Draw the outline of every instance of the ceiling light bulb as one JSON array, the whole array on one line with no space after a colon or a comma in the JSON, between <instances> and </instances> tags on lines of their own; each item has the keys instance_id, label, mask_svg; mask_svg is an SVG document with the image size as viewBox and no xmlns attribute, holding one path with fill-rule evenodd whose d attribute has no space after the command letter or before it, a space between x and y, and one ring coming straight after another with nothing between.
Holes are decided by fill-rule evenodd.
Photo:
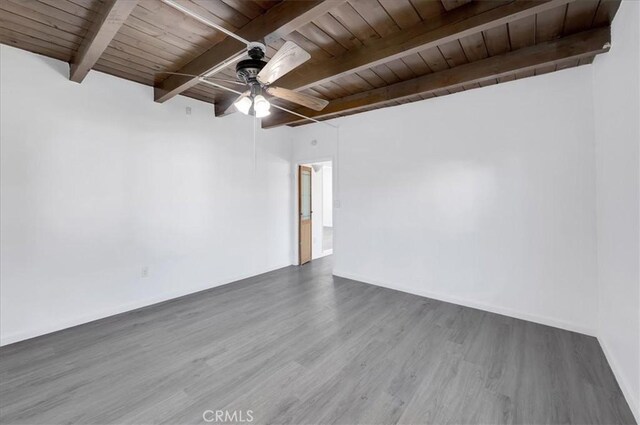
<instances>
[{"instance_id":1,"label":"ceiling light bulb","mask_svg":"<svg viewBox=\"0 0 640 425\"><path fill-rule=\"evenodd\" d=\"M255 116L258 118L262 118L270 115L270 111L268 110L264 111L257 111L255 112Z\"/></svg>"},{"instance_id":2,"label":"ceiling light bulb","mask_svg":"<svg viewBox=\"0 0 640 425\"><path fill-rule=\"evenodd\" d=\"M270 104L266 99L265 97L261 95L257 95L254 99L253 107L257 117L261 117L257 114L261 114L261 116L266 116L270 108Z\"/></svg>"},{"instance_id":3,"label":"ceiling light bulb","mask_svg":"<svg viewBox=\"0 0 640 425\"><path fill-rule=\"evenodd\" d=\"M252 106L252 102L250 98L246 96L243 96L234 102L234 105L238 111L244 114L248 115L251 107Z\"/></svg>"}]
</instances>

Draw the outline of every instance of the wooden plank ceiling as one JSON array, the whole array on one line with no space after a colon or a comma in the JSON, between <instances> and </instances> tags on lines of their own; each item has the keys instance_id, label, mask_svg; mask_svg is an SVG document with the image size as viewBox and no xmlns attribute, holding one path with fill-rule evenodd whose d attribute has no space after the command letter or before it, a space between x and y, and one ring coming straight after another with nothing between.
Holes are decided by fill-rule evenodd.
<instances>
[{"instance_id":1,"label":"wooden plank ceiling","mask_svg":"<svg viewBox=\"0 0 640 425\"><path fill-rule=\"evenodd\" d=\"M454 93L592 63L594 55L608 51L610 25L621 0L311 0L177 0L180 5L231 31L264 40L268 47L268 58L288 40L295 42L311 54L310 61L278 81L277 85L330 100L326 110L315 112L278 99L276 103L320 120ZM71 63L73 81L82 81L84 69L92 69L155 87L155 101L166 101L178 94L215 104L215 115L222 116L234 109L229 107L235 96L187 77L165 74L171 72L205 73L244 47L239 42L158 0L0 0L0 42ZM303 124L309 122L287 113L277 111L263 121L263 127ZM232 64L218 72L215 77L236 79Z\"/></svg>"}]
</instances>

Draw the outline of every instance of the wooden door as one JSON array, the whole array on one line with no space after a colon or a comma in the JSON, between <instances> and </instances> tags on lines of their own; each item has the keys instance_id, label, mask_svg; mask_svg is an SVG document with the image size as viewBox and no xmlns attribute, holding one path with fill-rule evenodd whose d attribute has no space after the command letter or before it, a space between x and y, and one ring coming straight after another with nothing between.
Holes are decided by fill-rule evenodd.
<instances>
[{"instance_id":1,"label":"wooden door","mask_svg":"<svg viewBox=\"0 0 640 425\"><path fill-rule=\"evenodd\" d=\"M311 208L312 176L312 167L299 166L299 191L298 195L299 203L299 264L301 265L310 261L312 254L312 212Z\"/></svg>"}]
</instances>

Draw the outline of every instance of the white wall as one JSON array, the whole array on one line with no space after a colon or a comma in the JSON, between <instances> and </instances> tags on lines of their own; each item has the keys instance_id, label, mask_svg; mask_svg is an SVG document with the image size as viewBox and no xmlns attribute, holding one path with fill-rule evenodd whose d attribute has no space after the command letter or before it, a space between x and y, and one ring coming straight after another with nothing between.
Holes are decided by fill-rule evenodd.
<instances>
[{"instance_id":1,"label":"white wall","mask_svg":"<svg viewBox=\"0 0 640 425\"><path fill-rule=\"evenodd\" d=\"M336 156L338 175L336 221L335 274L591 334L596 330L595 166L590 66L579 68L397 107L383 109L332 121L340 126L338 143L335 130L321 124L295 128L293 159L317 155ZM316 147L309 142L318 139Z\"/></svg>"},{"instance_id":2,"label":"white wall","mask_svg":"<svg viewBox=\"0 0 640 425\"><path fill-rule=\"evenodd\" d=\"M599 296L599 318L598 335L601 344L636 417L640 423L640 253L639 245L640 231L640 169L639 164L640 146L640 29L640 3L624 0L615 18L612 30L612 49L608 54L596 58L594 65L594 85L596 153L598 272Z\"/></svg>"},{"instance_id":3,"label":"white wall","mask_svg":"<svg viewBox=\"0 0 640 425\"><path fill-rule=\"evenodd\" d=\"M180 97L162 105L154 103L151 88L92 71L81 85L68 81L68 64L1 45L0 52L1 244L1 312L1 344L5 344L217 285L290 264L291 218L290 129L259 132L257 172L253 170L251 126L247 117L239 115L215 120L211 105ZM188 105L193 109L190 116L184 112ZM142 277L144 267L148 267L148 277Z\"/></svg>"},{"instance_id":4,"label":"white wall","mask_svg":"<svg viewBox=\"0 0 640 425\"><path fill-rule=\"evenodd\" d=\"M322 223L324 227L333 227L333 209L332 172L332 166L324 166L323 171L323 206Z\"/></svg>"}]
</instances>

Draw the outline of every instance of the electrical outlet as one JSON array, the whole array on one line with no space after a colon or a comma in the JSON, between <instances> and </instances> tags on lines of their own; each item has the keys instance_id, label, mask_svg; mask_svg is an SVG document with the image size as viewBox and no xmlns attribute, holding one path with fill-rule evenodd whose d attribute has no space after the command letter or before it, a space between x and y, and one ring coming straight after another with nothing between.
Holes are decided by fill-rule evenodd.
<instances>
[{"instance_id":1,"label":"electrical outlet","mask_svg":"<svg viewBox=\"0 0 640 425\"><path fill-rule=\"evenodd\" d=\"M146 266L142 268L141 275L142 278L145 278L149 276L149 268L150 267Z\"/></svg>"},{"instance_id":2,"label":"electrical outlet","mask_svg":"<svg viewBox=\"0 0 640 425\"><path fill-rule=\"evenodd\" d=\"M188 106L186 108L186 113L187 115L191 115L192 111L192 108Z\"/></svg>"}]
</instances>

